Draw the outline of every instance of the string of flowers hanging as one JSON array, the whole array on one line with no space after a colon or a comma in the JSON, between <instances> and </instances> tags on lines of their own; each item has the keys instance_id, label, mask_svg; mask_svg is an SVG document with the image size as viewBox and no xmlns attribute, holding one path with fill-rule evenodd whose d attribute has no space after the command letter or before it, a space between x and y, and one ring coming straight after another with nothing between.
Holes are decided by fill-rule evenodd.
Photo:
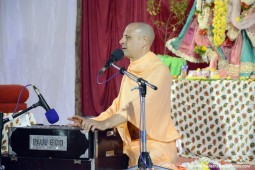
<instances>
[{"instance_id":1,"label":"string of flowers hanging","mask_svg":"<svg viewBox=\"0 0 255 170\"><path fill-rule=\"evenodd\" d=\"M212 23L213 28L212 33L213 31L213 37L214 45L217 47L221 45L225 40L226 37L225 32L227 28L227 18L228 6L227 4L228 0L215 0L214 3L214 15Z\"/></svg>"}]
</instances>

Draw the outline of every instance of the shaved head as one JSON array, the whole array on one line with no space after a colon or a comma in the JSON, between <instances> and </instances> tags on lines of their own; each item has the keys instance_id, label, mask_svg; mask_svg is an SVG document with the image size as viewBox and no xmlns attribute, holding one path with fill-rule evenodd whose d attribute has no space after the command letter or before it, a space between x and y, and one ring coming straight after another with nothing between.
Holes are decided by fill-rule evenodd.
<instances>
[{"instance_id":1,"label":"shaved head","mask_svg":"<svg viewBox=\"0 0 255 170\"><path fill-rule=\"evenodd\" d=\"M136 22L134 23L130 23L125 29L123 36L119 42L126 57L127 57L132 61L134 61L140 58L150 51L150 49L154 40L155 36L153 28L148 24L140 22Z\"/></svg>"},{"instance_id":2,"label":"shaved head","mask_svg":"<svg viewBox=\"0 0 255 170\"><path fill-rule=\"evenodd\" d=\"M129 23L128 27L131 27L132 30L137 32L142 36L146 36L148 37L149 45L151 46L155 38L155 36L153 28L149 25L145 23L141 22L135 22L130 24Z\"/></svg>"}]
</instances>

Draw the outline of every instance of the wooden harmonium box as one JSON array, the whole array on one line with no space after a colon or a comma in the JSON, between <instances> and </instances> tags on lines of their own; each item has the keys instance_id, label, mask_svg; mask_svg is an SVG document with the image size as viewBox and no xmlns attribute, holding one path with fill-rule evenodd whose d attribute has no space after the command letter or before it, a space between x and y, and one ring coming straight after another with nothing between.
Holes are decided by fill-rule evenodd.
<instances>
[{"instance_id":1,"label":"wooden harmonium box","mask_svg":"<svg viewBox=\"0 0 255 170\"><path fill-rule=\"evenodd\" d=\"M49 126L35 125L30 127L11 127L9 130L9 150L8 152L10 156L24 157L59 158L83 159L97 158L116 155L123 153L123 143L116 129L111 129L105 131L85 132L80 129L75 127L65 126Z\"/></svg>"}]
</instances>

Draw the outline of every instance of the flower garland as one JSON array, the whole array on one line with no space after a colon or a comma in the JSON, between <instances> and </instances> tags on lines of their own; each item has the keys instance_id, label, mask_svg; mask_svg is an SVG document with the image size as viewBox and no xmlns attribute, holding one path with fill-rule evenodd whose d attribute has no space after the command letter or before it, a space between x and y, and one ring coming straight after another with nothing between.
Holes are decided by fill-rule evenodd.
<instances>
[{"instance_id":1,"label":"flower garland","mask_svg":"<svg viewBox=\"0 0 255 170\"><path fill-rule=\"evenodd\" d=\"M198 54L199 56L200 54L201 59L207 63L209 62L208 57L206 54L208 51L209 50L210 50L210 48L208 49L206 46L195 46L194 52Z\"/></svg>"},{"instance_id":2,"label":"flower garland","mask_svg":"<svg viewBox=\"0 0 255 170\"><path fill-rule=\"evenodd\" d=\"M194 52L200 55L201 56L206 53L207 49L207 47L205 46L195 46Z\"/></svg>"},{"instance_id":3,"label":"flower garland","mask_svg":"<svg viewBox=\"0 0 255 170\"><path fill-rule=\"evenodd\" d=\"M204 8L202 13L198 14L198 18L196 19L198 19L199 27L201 30L208 29L209 29L209 19L210 11L210 7L206 7Z\"/></svg>"},{"instance_id":4,"label":"flower garland","mask_svg":"<svg viewBox=\"0 0 255 170\"><path fill-rule=\"evenodd\" d=\"M203 0L197 0L196 7L197 19L199 24L199 28L202 30L208 30L210 25L209 24L210 7L210 4L209 4Z\"/></svg>"},{"instance_id":5,"label":"flower garland","mask_svg":"<svg viewBox=\"0 0 255 170\"><path fill-rule=\"evenodd\" d=\"M236 169L233 165L229 164L225 164L223 165L218 162L214 160L212 160L206 157L201 157L203 158L200 158L190 163L187 163L183 165L185 166L187 170L236 170Z\"/></svg>"},{"instance_id":6,"label":"flower garland","mask_svg":"<svg viewBox=\"0 0 255 170\"><path fill-rule=\"evenodd\" d=\"M200 11L201 13L202 9L202 0L197 0L196 7L196 11Z\"/></svg>"},{"instance_id":7,"label":"flower garland","mask_svg":"<svg viewBox=\"0 0 255 170\"><path fill-rule=\"evenodd\" d=\"M242 3L249 5L253 4L255 1L255 0L241 0Z\"/></svg>"},{"instance_id":8,"label":"flower garland","mask_svg":"<svg viewBox=\"0 0 255 170\"><path fill-rule=\"evenodd\" d=\"M227 26L227 18L228 6L227 4L228 0L215 0L214 3L214 17L212 23L213 29L212 31L214 35L213 40L216 47L220 46L225 40L225 33Z\"/></svg>"}]
</instances>

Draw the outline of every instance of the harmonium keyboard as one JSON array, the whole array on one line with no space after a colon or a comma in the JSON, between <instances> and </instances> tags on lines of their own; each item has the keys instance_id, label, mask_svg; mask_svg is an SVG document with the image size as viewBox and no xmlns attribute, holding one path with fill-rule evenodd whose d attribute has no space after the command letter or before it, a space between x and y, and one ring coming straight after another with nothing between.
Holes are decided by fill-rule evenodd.
<instances>
[{"instance_id":1,"label":"harmonium keyboard","mask_svg":"<svg viewBox=\"0 0 255 170\"><path fill-rule=\"evenodd\" d=\"M123 143L119 134L116 129L110 129L103 131L85 132L79 128L67 126L50 126L34 125L30 127L13 127L9 129L9 150L8 152L10 156L23 157L57 158L83 159L87 159L105 157L121 154L123 153Z\"/></svg>"}]
</instances>

